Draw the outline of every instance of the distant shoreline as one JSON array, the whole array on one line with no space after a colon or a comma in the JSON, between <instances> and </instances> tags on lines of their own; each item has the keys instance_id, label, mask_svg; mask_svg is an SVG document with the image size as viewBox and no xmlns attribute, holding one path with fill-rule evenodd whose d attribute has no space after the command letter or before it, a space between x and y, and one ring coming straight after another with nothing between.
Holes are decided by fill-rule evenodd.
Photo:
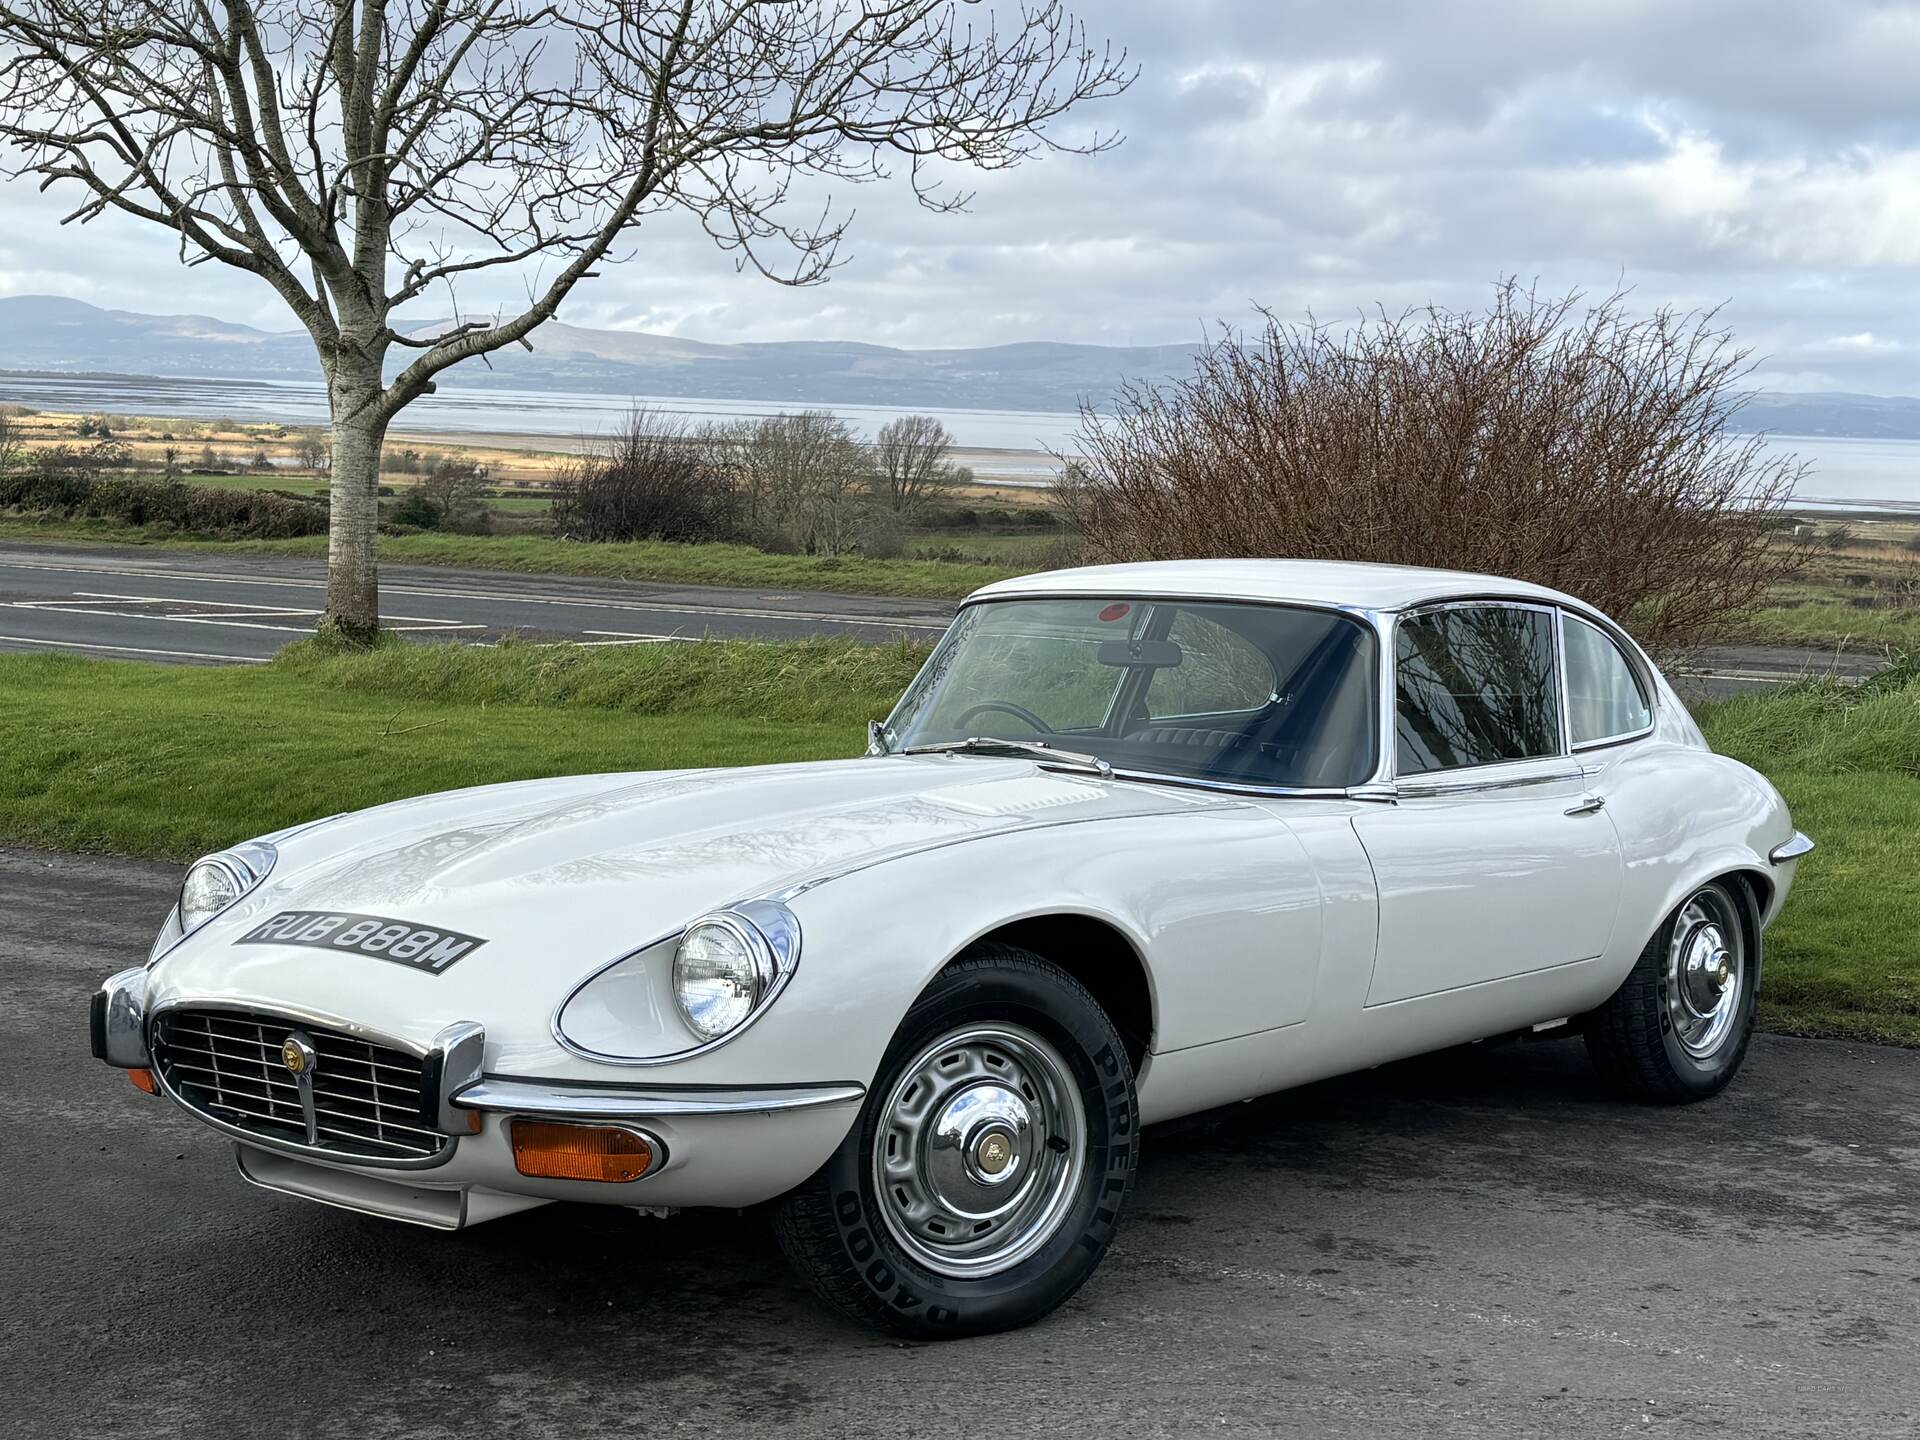
<instances>
[{"instance_id":1,"label":"distant shoreline","mask_svg":"<svg viewBox=\"0 0 1920 1440\"><path fill-rule=\"evenodd\" d=\"M756 401L710 396L630 396L587 391L517 390L503 385L495 388L448 386L412 405L390 433L408 441L565 455L577 453L634 406L698 421L748 418L806 409L830 409L866 437L900 413L931 413L942 419L956 439L954 460L972 468L984 486L1018 490L1048 489L1060 473L1054 450L1070 452L1081 417L1069 412ZM327 421L325 389L318 380L183 376L161 377L122 373L0 369L0 401L56 413L106 412L154 418L293 427L323 427ZM1773 432L1769 444L1812 460L1815 468L1794 508L1823 516L1912 516L1920 512L1920 439Z\"/></svg>"}]
</instances>

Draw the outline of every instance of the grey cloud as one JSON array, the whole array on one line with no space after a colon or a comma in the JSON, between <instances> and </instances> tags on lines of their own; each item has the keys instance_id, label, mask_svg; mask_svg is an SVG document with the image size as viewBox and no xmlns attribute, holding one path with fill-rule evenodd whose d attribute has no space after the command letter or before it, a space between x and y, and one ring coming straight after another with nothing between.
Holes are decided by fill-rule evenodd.
<instances>
[{"instance_id":1,"label":"grey cloud","mask_svg":"<svg viewBox=\"0 0 1920 1440\"><path fill-rule=\"evenodd\" d=\"M652 221L625 263L575 295L562 317L723 340L832 336L930 347L1047 338L1132 343L1193 340L1209 321L1245 322L1256 302L1290 314L1350 315L1369 305L1473 304L1502 273L1537 278L1547 289L1633 284L1638 303L1728 304L1727 319L1766 360L1770 384L1920 392L1920 132L1920 10L1912 5L1645 0L1382 0L1371 4L1261 0L1080 0L1094 25L1130 46L1144 73L1130 94L1062 125L1063 139L1118 127L1130 138L1109 155L1046 155L1013 172L967 180L980 191L970 214L928 216L896 185L836 193L858 211L849 264L826 287L796 292L735 271L689 223ZM59 204L18 185L0 190L0 292L54 289L134 310L196 309L283 329L288 323L263 285L209 266L182 271L165 237L124 221L60 230ZM465 291L469 307L513 302L518 285Z\"/></svg>"}]
</instances>

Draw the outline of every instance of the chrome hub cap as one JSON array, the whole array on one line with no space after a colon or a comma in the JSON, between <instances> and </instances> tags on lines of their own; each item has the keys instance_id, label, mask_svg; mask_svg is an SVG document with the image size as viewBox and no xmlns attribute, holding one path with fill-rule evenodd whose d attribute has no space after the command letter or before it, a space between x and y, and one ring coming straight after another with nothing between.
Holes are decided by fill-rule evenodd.
<instances>
[{"instance_id":1,"label":"chrome hub cap","mask_svg":"<svg viewBox=\"0 0 1920 1440\"><path fill-rule=\"evenodd\" d=\"M1702 1060L1713 1058L1733 1035L1745 998L1746 978L1742 929L1725 896L1716 890L1703 890L1690 899L1681 910L1671 942L1668 982L1668 1007L1676 1038L1689 1055Z\"/></svg>"},{"instance_id":2,"label":"chrome hub cap","mask_svg":"<svg viewBox=\"0 0 1920 1440\"><path fill-rule=\"evenodd\" d=\"M1023 1027L999 1022L959 1028L939 1038L910 1061L887 1096L876 1133L872 1175L884 1223L892 1237L920 1263L943 1275L964 1279L993 1274L1019 1264L1055 1235L1071 1206L1086 1166L1085 1111L1069 1065L1050 1043Z\"/></svg>"}]
</instances>

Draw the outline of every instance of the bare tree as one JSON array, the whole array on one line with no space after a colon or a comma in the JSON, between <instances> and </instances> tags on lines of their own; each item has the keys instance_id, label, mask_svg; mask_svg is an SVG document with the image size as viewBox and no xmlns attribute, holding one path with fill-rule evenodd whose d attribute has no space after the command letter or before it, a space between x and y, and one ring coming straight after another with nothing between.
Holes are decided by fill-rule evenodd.
<instances>
[{"instance_id":1,"label":"bare tree","mask_svg":"<svg viewBox=\"0 0 1920 1440\"><path fill-rule=\"evenodd\" d=\"M1092 552L1105 560L1277 555L1439 566L1516 576L1573 593L1623 620L1649 648L1673 650L1705 639L1806 559L1780 532L1781 511L1804 467L1728 426L1744 401L1748 359L1707 311L1630 317L1621 293L1582 310L1578 295L1548 299L1506 282L1483 313L1431 308L1339 328L1268 320L1252 341L1226 334L1200 352L1193 377L1172 384L1128 386L1110 414L1088 411L1056 496Z\"/></svg>"},{"instance_id":2,"label":"bare tree","mask_svg":"<svg viewBox=\"0 0 1920 1440\"><path fill-rule=\"evenodd\" d=\"M870 181L904 165L920 202L938 211L964 205L953 170L1008 168L1040 148L1104 149L1112 136L1063 141L1050 128L1075 103L1119 92L1132 78L1125 57L1095 43L1058 0L1028 0L1017 10L983 10L951 0L0 0L0 137L19 152L10 170L80 192L71 221L119 210L175 232L184 263L216 260L262 278L310 334L330 391L333 450L327 617L344 634L369 637L377 626L376 495L380 449L392 419L452 365L528 339L646 218L686 211L738 260L785 284L817 283L837 265L847 218L818 209L811 180ZM524 276L528 302L518 310L462 320L427 335L396 327L400 306L501 267Z\"/></svg>"},{"instance_id":3,"label":"bare tree","mask_svg":"<svg viewBox=\"0 0 1920 1440\"><path fill-rule=\"evenodd\" d=\"M853 549L868 496L866 461L860 446L844 422L827 411L808 411L730 425L709 433L708 444L724 452L744 507L744 520L751 536L789 550L834 555Z\"/></svg>"},{"instance_id":4,"label":"bare tree","mask_svg":"<svg viewBox=\"0 0 1920 1440\"><path fill-rule=\"evenodd\" d=\"M442 455L416 487L432 504L438 514L440 527L451 530L485 528L486 508L483 500L489 484L486 470L467 456L460 454Z\"/></svg>"},{"instance_id":5,"label":"bare tree","mask_svg":"<svg viewBox=\"0 0 1920 1440\"><path fill-rule=\"evenodd\" d=\"M302 431L296 440L295 451L299 463L308 470L318 472L326 468L329 457L329 450L325 437L317 431Z\"/></svg>"},{"instance_id":6,"label":"bare tree","mask_svg":"<svg viewBox=\"0 0 1920 1440\"><path fill-rule=\"evenodd\" d=\"M883 502L903 517L911 517L921 506L943 492L971 480L971 472L948 461L953 442L950 433L936 417L910 414L883 425L871 449L875 490Z\"/></svg>"}]
</instances>

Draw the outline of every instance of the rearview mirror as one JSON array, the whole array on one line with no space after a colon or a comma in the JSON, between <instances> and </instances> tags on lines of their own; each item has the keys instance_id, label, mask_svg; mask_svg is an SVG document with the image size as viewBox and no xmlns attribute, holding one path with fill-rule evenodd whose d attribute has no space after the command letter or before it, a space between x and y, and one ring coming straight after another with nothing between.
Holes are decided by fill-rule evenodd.
<instances>
[{"instance_id":1,"label":"rearview mirror","mask_svg":"<svg viewBox=\"0 0 1920 1440\"><path fill-rule=\"evenodd\" d=\"M1116 639L1102 642L1097 649L1097 658L1100 664L1117 667L1158 669L1178 667L1182 662L1185 654L1177 643L1167 640L1132 640Z\"/></svg>"}]
</instances>

